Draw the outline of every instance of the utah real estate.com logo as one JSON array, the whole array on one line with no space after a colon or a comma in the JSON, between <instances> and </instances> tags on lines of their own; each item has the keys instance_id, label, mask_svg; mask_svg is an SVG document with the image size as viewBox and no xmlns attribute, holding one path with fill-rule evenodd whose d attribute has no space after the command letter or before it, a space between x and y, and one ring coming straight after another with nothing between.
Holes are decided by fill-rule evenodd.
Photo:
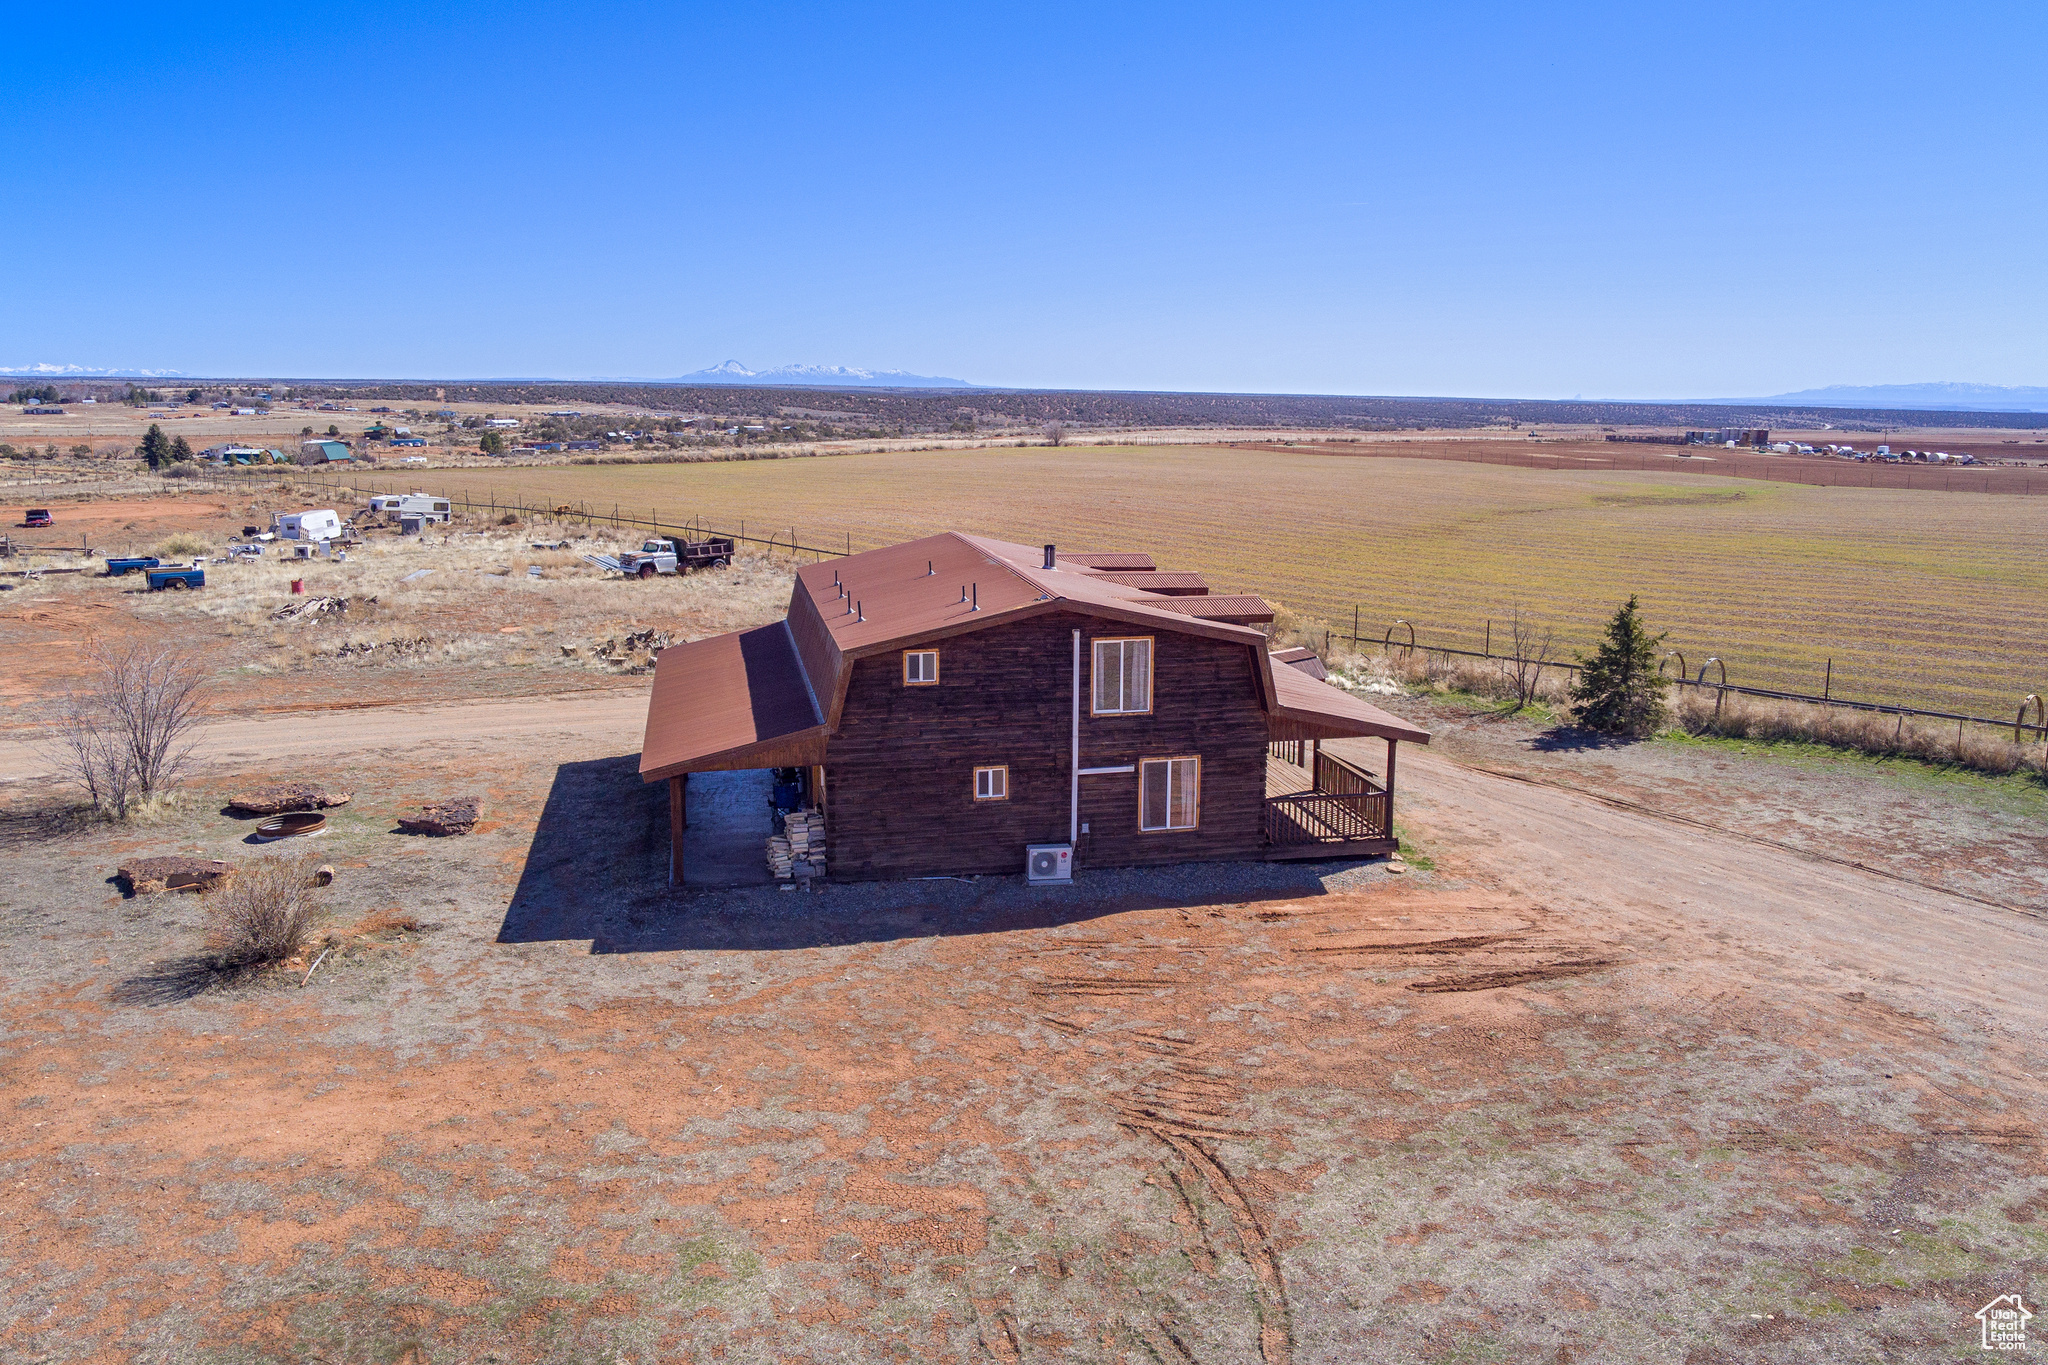
<instances>
[{"instance_id":1,"label":"utah real estate.com logo","mask_svg":"<svg viewBox=\"0 0 2048 1365\"><path fill-rule=\"evenodd\" d=\"M2024 1304L2020 1294L2014 1293L1996 1298L1974 1314L1981 1324L1981 1346L1984 1350L2007 1351L2028 1351L2027 1324L2033 1314Z\"/></svg>"}]
</instances>

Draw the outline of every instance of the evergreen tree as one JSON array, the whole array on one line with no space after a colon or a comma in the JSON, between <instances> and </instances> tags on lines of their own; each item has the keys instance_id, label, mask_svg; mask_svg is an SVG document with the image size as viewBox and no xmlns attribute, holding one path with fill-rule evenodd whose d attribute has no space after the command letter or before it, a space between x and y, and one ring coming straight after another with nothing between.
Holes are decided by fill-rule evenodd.
<instances>
[{"instance_id":1,"label":"evergreen tree","mask_svg":"<svg viewBox=\"0 0 2048 1365\"><path fill-rule=\"evenodd\" d=\"M1605 637L1590 657L1580 656L1580 676L1571 693L1576 723L1598 732L1648 736L1666 720L1662 683L1657 674L1656 649L1668 633L1651 636L1641 621L1637 597L1633 595L1607 623Z\"/></svg>"},{"instance_id":2,"label":"evergreen tree","mask_svg":"<svg viewBox=\"0 0 2048 1365\"><path fill-rule=\"evenodd\" d=\"M194 457L194 453L185 436L181 435L173 439L168 456L173 463L183 463L190 462Z\"/></svg>"},{"instance_id":3,"label":"evergreen tree","mask_svg":"<svg viewBox=\"0 0 2048 1365\"><path fill-rule=\"evenodd\" d=\"M136 452L146 463L151 470L157 470L171 460L171 445L158 424L151 424Z\"/></svg>"}]
</instances>

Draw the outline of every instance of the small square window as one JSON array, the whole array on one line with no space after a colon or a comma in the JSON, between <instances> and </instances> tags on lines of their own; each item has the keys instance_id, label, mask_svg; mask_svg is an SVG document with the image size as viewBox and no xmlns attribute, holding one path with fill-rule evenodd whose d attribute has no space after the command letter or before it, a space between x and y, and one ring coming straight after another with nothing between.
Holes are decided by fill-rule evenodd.
<instances>
[{"instance_id":1,"label":"small square window","mask_svg":"<svg viewBox=\"0 0 2048 1365\"><path fill-rule=\"evenodd\" d=\"M939 680L939 653L935 650L913 650L904 652L904 683L908 686L935 685Z\"/></svg>"},{"instance_id":2,"label":"small square window","mask_svg":"<svg viewBox=\"0 0 2048 1365\"><path fill-rule=\"evenodd\" d=\"M1008 796L1008 770L1006 766L977 767L974 771L974 800L979 801L995 801L1006 800Z\"/></svg>"}]
</instances>

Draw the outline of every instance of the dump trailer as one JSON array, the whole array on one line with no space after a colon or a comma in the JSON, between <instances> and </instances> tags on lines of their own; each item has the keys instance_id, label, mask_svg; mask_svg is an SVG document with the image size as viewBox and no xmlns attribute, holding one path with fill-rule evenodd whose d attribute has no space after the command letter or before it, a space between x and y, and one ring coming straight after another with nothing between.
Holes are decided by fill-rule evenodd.
<instances>
[{"instance_id":1,"label":"dump trailer","mask_svg":"<svg viewBox=\"0 0 2048 1365\"><path fill-rule=\"evenodd\" d=\"M204 570L196 565L187 567L171 566L146 570L148 590L154 591L167 589L181 591L191 588L202 588L205 584Z\"/></svg>"},{"instance_id":2,"label":"dump trailer","mask_svg":"<svg viewBox=\"0 0 2048 1365\"><path fill-rule=\"evenodd\" d=\"M714 538L693 542L662 538L649 538L637 552L627 552L615 558L595 554L583 556L587 561L635 577L650 579L659 575L680 573L695 568L710 568L730 564L736 544L731 538Z\"/></svg>"},{"instance_id":3,"label":"dump trailer","mask_svg":"<svg viewBox=\"0 0 2048 1365\"><path fill-rule=\"evenodd\" d=\"M122 576L130 572L155 568L160 565L160 560L154 556L108 558L105 562L105 576Z\"/></svg>"}]
</instances>

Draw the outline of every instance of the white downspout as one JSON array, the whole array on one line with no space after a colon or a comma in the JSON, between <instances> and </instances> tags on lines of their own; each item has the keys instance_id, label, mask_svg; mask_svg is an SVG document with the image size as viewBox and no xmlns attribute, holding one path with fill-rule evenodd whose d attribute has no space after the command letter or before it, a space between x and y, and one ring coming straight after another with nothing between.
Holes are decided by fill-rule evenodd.
<instances>
[{"instance_id":1,"label":"white downspout","mask_svg":"<svg viewBox=\"0 0 2048 1365\"><path fill-rule=\"evenodd\" d=\"M1078 809L1079 803L1080 777L1079 749L1081 708L1080 703L1081 671L1081 630L1073 629L1072 684L1072 708L1070 802L1070 821L1069 844L1078 843L1079 828Z\"/></svg>"}]
</instances>

